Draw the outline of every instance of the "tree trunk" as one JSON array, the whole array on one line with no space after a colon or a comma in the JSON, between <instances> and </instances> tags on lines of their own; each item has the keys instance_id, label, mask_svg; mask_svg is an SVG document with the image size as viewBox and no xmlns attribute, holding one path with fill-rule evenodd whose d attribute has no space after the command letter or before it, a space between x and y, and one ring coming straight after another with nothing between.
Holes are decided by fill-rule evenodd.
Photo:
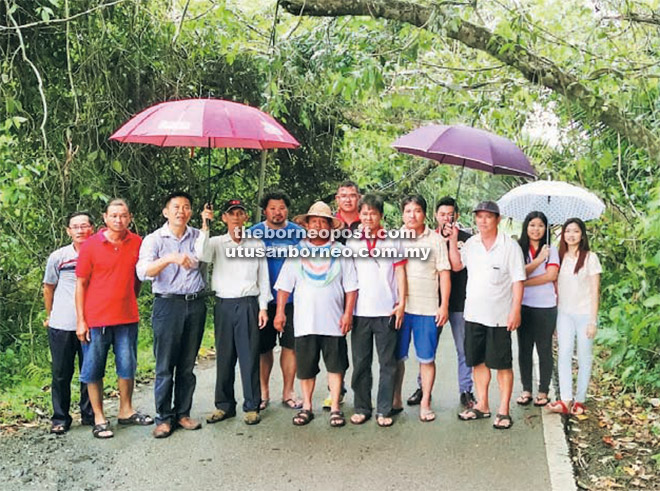
<instances>
[{"instance_id":1,"label":"tree trunk","mask_svg":"<svg viewBox=\"0 0 660 491\"><path fill-rule=\"evenodd\" d=\"M470 47L484 52L516 69L529 81L557 92L584 110L588 115L624 137L633 144L647 151L650 156L660 160L660 142L648 128L637 122L621 108L612 103L607 103L579 80L576 76L561 68L551 60L536 54L512 40L493 33L484 27L458 18L447 8L440 5L434 7L421 5L411 1L399 0L281 0L282 6L289 12L295 15L320 16L336 17L341 16L367 16L403 22L433 31L440 21L445 35Z\"/></svg>"}]
</instances>

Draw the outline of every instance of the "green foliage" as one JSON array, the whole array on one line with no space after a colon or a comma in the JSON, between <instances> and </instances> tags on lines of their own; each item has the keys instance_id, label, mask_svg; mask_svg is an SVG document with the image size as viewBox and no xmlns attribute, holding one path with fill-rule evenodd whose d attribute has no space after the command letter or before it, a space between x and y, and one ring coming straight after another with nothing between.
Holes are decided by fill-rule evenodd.
<instances>
[{"instance_id":1,"label":"green foliage","mask_svg":"<svg viewBox=\"0 0 660 491\"><path fill-rule=\"evenodd\" d=\"M48 353L39 285L48 253L67 242L61 218L74 209L90 209L99 224L101 207L113 196L128 197L134 213L136 230L143 235L162 223L160 197L176 188L190 191L199 204L206 200L206 151L164 148L108 142L108 136L131 115L156 102L183 97L219 97L258 106L274 115L302 143L299 150L273 152L268 159L266 185L284 188L294 199L291 214L303 211L318 198L332 201L337 182L349 176L365 189L386 195L388 226L399 226L398 202L404 189L422 193L433 207L440 195L455 194L461 178L462 223L470 225L469 207L484 197L495 198L524 181L441 165L422 177L423 160L395 152L389 144L403 133L430 122L467 124L488 129L511 139L521 146L543 178L561 179L593 189L609 206L602 220L589 224L592 245L604 264L600 343L609 356L606 367L629 388L656 392L660 383L659 295L660 182L656 166L642 148L635 147L594 118L590 111L558 91L542 90L521 77L516 70L443 36L458 25L458 17L432 19L436 29L421 30L402 23L364 18L302 19L281 13L274 23L274 5L249 2L218 3L210 10L201 2L191 2L185 22L178 22L182 3L132 0L94 11L66 23L42 23L87 10L90 1L41 1L29 3L10 1L3 24L40 24L22 28L23 47L13 29L0 30L0 310L0 390L7 391L28 379L29 399L45 399L41 387L47 385ZM522 4L506 0L456 7L456 16L488 26L511 41L502 50L531 49L571 73L607 103L616 103L633 119L658 132L658 39L656 27L606 19L604 12L644 11L644 2L601 1L601 12L584 3L539 0ZM216 203L236 194L253 203L257 196L258 151L212 151L212 192ZM141 297L140 376L145 378L153 369L149 325L150 296ZM34 68L22 58L22 47L42 80L48 116L42 137L43 102Z\"/></svg>"}]
</instances>

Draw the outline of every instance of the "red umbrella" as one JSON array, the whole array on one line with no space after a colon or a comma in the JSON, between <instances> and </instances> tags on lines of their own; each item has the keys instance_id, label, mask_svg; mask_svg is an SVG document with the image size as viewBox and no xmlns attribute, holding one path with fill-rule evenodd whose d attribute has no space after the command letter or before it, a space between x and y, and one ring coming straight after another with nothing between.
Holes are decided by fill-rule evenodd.
<instances>
[{"instance_id":1,"label":"red umbrella","mask_svg":"<svg viewBox=\"0 0 660 491\"><path fill-rule=\"evenodd\" d=\"M209 169L208 196L210 200L210 148L243 148L263 150L262 155L259 190L259 200L263 191L263 183L265 172L265 150L277 148L295 148L299 146L299 142L271 116L253 107L234 102L215 99L185 99L160 103L146 109L133 117L117 130L110 138L120 142L141 143L172 147L209 147L208 171Z\"/></svg>"}]
</instances>

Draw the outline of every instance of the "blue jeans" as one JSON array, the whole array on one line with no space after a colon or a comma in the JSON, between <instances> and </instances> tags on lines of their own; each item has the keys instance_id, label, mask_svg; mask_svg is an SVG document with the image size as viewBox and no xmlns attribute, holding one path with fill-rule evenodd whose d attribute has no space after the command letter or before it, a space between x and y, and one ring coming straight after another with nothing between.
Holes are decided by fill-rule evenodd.
<instances>
[{"instance_id":1,"label":"blue jeans","mask_svg":"<svg viewBox=\"0 0 660 491\"><path fill-rule=\"evenodd\" d=\"M558 374L561 400L573 400L573 392L572 363L575 342L577 338L577 350L578 366L577 387L574 401L584 403L586 399L586 394L591 374L592 362L592 350L593 340L588 338L586 332L589 319L589 314L579 315L562 313L559 309L557 319L558 357Z\"/></svg>"},{"instance_id":2,"label":"blue jeans","mask_svg":"<svg viewBox=\"0 0 660 491\"><path fill-rule=\"evenodd\" d=\"M463 316L463 312L449 312L449 319L457 355L459 392L471 392L473 387L472 376L472 368L466 365L465 350L465 321Z\"/></svg>"},{"instance_id":3,"label":"blue jeans","mask_svg":"<svg viewBox=\"0 0 660 491\"><path fill-rule=\"evenodd\" d=\"M203 335L206 316L205 298L200 298L190 301L180 298L156 298L153 302L152 324L154 341L153 348L156 361L156 371L154 389L154 396L156 408L156 423L174 423L180 419L190 415L196 380L193 370ZM174 405L171 404L174 391Z\"/></svg>"},{"instance_id":4,"label":"blue jeans","mask_svg":"<svg viewBox=\"0 0 660 491\"><path fill-rule=\"evenodd\" d=\"M82 343L83 353L83 364L79 380L84 383L92 383L104 379L107 357L111 344L115 355L116 373L120 379L134 379L137 365L137 345L138 327L137 323L90 328L91 342Z\"/></svg>"}]
</instances>

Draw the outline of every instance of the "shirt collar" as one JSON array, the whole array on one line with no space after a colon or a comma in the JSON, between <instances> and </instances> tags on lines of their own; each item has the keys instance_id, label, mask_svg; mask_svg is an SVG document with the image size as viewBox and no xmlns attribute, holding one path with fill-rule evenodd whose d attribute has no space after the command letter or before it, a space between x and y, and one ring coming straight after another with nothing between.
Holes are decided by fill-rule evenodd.
<instances>
[{"instance_id":1,"label":"shirt collar","mask_svg":"<svg viewBox=\"0 0 660 491\"><path fill-rule=\"evenodd\" d=\"M191 234L192 230L190 226L186 226L186 229L183 235L180 239L175 236L169 226L168 222L167 222L161 227L160 232L161 237L172 237L178 240L183 240L185 239Z\"/></svg>"},{"instance_id":2,"label":"shirt collar","mask_svg":"<svg viewBox=\"0 0 660 491\"><path fill-rule=\"evenodd\" d=\"M110 242L105 235L104 231L108 230L106 226L105 228L100 229L97 234L100 238L101 242ZM134 234L129 230L127 230L127 232L124 238L121 242L126 242L132 239Z\"/></svg>"}]
</instances>

